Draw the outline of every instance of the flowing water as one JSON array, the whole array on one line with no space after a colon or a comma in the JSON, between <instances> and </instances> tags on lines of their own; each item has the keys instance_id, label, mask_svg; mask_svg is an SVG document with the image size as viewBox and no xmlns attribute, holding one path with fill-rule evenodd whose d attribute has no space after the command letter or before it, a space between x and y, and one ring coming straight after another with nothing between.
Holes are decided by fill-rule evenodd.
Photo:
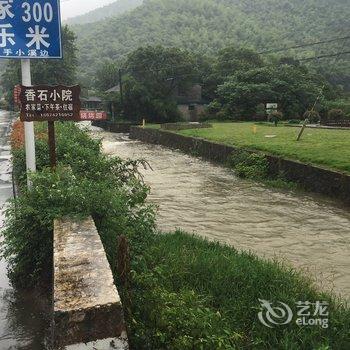
<instances>
[{"instance_id":1,"label":"flowing water","mask_svg":"<svg viewBox=\"0 0 350 350\"><path fill-rule=\"evenodd\" d=\"M124 158L144 158L149 162L153 170L143 170L145 181L151 188L150 200L159 206L158 217L158 228L163 231L172 231L177 228L234 246L238 249L250 250L261 256L269 258L276 257L304 270L315 279L318 285L349 299L350 292L350 210L338 203L318 196L268 188L261 184L239 179L230 170L167 148L131 140L124 134L113 134L95 129L95 136L103 138L103 146L106 153Z\"/></svg>"}]
</instances>

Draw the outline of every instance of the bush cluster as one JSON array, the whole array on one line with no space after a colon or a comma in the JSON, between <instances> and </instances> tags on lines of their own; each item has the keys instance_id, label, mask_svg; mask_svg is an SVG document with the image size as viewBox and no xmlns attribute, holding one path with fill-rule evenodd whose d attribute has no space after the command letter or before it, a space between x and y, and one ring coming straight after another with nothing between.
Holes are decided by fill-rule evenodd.
<instances>
[{"instance_id":1,"label":"bush cluster","mask_svg":"<svg viewBox=\"0 0 350 350\"><path fill-rule=\"evenodd\" d=\"M229 161L229 165L234 169L236 174L241 178L254 179L263 179L267 178L268 174L268 162L265 155L256 153L252 153L247 151L241 150L236 150L238 151L232 154Z\"/></svg>"},{"instance_id":2,"label":"bush cluster","mask_svg":"<svg viewBox=\"0 0 350 350\"><path fill-rule=\"evenodd\" d=\"M29 192L25 187L25 171L23 146L14 149L15 171L21 185L22 194L18 200L11 203L8 210L2 253L10 262L12 280L20 285L32 285L44 275L48 278L52 257L52 223L54 218L65 216L93 216L122 297L131 347L138 350L251 349L348 349L349 309L327 294L316 291L311 282L290 268L273 261L265 261L249 253L238 252L231 247L209 242L184 233L157 234L154 228L154 208L146 204L148 189L139 179L137 168L140 162L105 157L100 150L100 144L71 123L57 125L57 140L59 165L54 173L48 168L47 143L44 138L37 139L38 172L32 176L33 188ZM300 328L295 323L271 329L264 326L258 321L259 299L264 299L285 302L292 306L299 300L327 300L330 304L331 323L329 328L311 327ZM266 172L266 161L261 155L238 155L233 161L236 167L248 168L241 172L248 177L258 172L263 177ZM131 257L130 273L123 283L117 273L117 242L120 235L127 237Z\"/></svg>"},{"instance_id":3,"label":"bush cluster","mask_svg":"<svg viewBox=\"0 0 350 350\"><path fill-rule=\"evenodd\" d=\"M152 208L145 203L148 191L147 187L139 180L137 170L138 161L124 161L118 158L110 158L101 154L99 141L92 140L86 133L70 123L62 124L57 123L57 145L58 167L54 173L47 167L49 163L47 141L42 137L36 138L37 173L31 175L32 189L28 190L26 186L25 153L23 148L17 143L13 150L14 172L19 184L21 195L17 200L11 202L6 213L6 227L3 233L2 255L10 261L10 275L14 283L20 286L33 286L43 277L49 277L51 270L47 265L52 262L52 241L53 219L69 215L92 216L100 227L111 227L112 233L105 234L102 238L106 244L108 256L113 266L116 247L116 238L118 234L153 230L154 224L154 213ZM43 130L37 128L36 135L43 135ZM13 135L17 135L21 132L15 128ZM16 141L21 138L16 136Z\"/></svg>"}]
</instances>

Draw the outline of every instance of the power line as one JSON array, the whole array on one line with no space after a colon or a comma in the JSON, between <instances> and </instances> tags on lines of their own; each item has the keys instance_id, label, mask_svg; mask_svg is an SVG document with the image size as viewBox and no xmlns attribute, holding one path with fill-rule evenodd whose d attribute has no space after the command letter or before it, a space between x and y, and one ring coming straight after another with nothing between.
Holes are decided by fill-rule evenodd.
<instances>
[{"instance_id":1,"label":"power line","mask_svg":"<svg viewBox=\"0 0 350 350\"><path fill-rule=\"evenodd\" d=\"M344 52L339 52L335 54L331 54L319 56L312 57L300 59L295 60L297 61L306 61L320 59L331 57L338 57L338 58L342 55L350 54L350 51L346 51ZM169 80L177 78L189 76L194 76L192 77L198 76L198 74L190 73L188 74L182 74L176 75L170 79ZM258 67L256 67L256 69L270 67L271 65L272 64L269 64ZM225 73L232 73L232 70L223 70L220 72ZM283 63L279 63L279 65L283 65Z\"/></svg>"},{"instance_id":2,"label":"power line","mask_svg":"<svg viewBox=\"0 0 350 350\"><path fill-rule=\"evenodd\" d=\"M307 58L297 59L297 61L307 61L317 59L321 59L330 57L334 57L343 55L350 54L350 51L343 51L345 52L341 52L334 54L330 54L324 55L313 57Z\"/></svg>"},{"instance_id":3,"label":"power line","mask_svg":"<svg viewBox=\"0 0 350 350\"><path fill-rule=\"evenodd\" d=\"M280 52L287 51L293 49L301 48L318 45L321 44L328 43L345 40L350 39L350 36L344 36L346 37L341 37L324 40L316 42L301 44L296 45L294 46L264 51L258 52L258 54L265 54L275 52ZM340 55L348 54L348 52L341 52L339 53L333 54L307 58L296 59L296 61L307 61L316 59L320 59L328 57L334 57ZM187 65L183 65L179 66L173 65L169 66L168 64L168 66L164 66L158 69L150 68L149 70L153 72L156 72L161 71L165 69L172 68L183 68L187 67ZM130 72L131 73L143 72L147 71L147 69L136 69L134 70L125 70ZM229 63L232 61L219 61L222 63Z\"/></svg>"},{"instance_id":4,"label":"power line","mask_svg":"<svg viewBox=\"0 0 350 350\"><path fill-rule=\"evenodd\" d=\"M143 72L150 71L153 73L159 72L163 70L172 68L175 69L187 68L189 66L187 65L182 65L178 66L174 65L169 65L158 69L136 69L134 70L132 69L124 71L132 74L133 73L138 73ZM313 57L302 58L300 59L295 59L295 61L299 62L315 60L326 58L334 57L338 57L338 56L350 54L350 51L343 51L345 52L340 52L333 54L322 55ZM197 75L192 73L187 73L189 74L182 74L181 76ZM230 63L233 61L221 61L221 63ZM271 65L269 65L265 65L261 67L267 67Z\"/></svg>"},{"instance_id":5,"label":"power line","mask_svg":"<svg viewBox=\"0 0 350 350\"><path fill-rule=\"evenodd\" d=\"M258 52L258 54L263 54L280 52L289 50L294 49L312 46L339 41L350 39L350 36L345 36L347 37L342 37L325 40L316 42L301 44L289 47L282 48L278 49L265 50L265 51Z\"/></svg>"}]
</instances>

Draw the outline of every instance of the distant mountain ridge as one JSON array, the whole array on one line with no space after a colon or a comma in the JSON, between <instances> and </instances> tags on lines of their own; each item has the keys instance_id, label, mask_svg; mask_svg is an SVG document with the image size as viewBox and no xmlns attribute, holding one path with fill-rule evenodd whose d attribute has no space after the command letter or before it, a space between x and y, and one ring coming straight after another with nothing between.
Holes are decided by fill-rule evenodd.
<instances>
[{"instance_id":1,"label":"distant mountain ridge","mask_svg":"<svg viewBox=\"0 0 350 350\"><path fill-rule=\"evenodd\" d=\"M208 55L215 54L218 50L231 45L250 47L258 50L275 49L333 38L346 36L350 31L350 7L347 0L264 0L144 0L143 4L130 12L92 24L75 26L73 28L78 37L79 56L81 75L91 76L103 59L120 59L138 47L148 45L175 46ZM350 44L350 40L313 46L300 50L294 50L278 53L278 56L291 56L295 58L302 58L346 51ZM337 76L345 76L350 83L349 60L344 59L331 66ZM323 59L320 64L328 61ZM327 64L323 65L328 69Z\"/></svg>"},{"instance_id":2,"label":"distant mountain ridge","mask_svg":"<svg viewBox=\"0 0 350 350\"><path fill-rule=\"evenodd\" d=\"M66 24L72 25L79 24L84 24L97 22L109 17L119 16L125 13L134 9L142 4L143 0L119 0L117 1L102 7L98 8L87 13L79 16L73 17L63 22Z\"/></svg>"}]
</instances>

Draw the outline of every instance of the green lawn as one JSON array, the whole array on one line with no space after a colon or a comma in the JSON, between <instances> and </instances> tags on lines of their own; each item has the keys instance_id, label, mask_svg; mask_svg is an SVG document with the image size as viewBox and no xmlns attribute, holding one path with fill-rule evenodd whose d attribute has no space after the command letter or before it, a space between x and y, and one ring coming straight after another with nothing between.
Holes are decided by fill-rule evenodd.
<instances>
[{"instance_id":1,"label":"green lawn","mask_svg":"<svg viewBox=\"0 0 350 350\"><path fill-rule=\"evenodd\" d=\"M196 129L179 131L180 134L190 136L198 137L226 144L249 148L263 151L308 163L339 170L350 173L350 130L306 129L301 141L297 142L296 139L300 129L281 125L277 127L257 124L256 127L256 135L253 131L254 123L214 123L212 129Z\"/></svg>"}]
</instances>

